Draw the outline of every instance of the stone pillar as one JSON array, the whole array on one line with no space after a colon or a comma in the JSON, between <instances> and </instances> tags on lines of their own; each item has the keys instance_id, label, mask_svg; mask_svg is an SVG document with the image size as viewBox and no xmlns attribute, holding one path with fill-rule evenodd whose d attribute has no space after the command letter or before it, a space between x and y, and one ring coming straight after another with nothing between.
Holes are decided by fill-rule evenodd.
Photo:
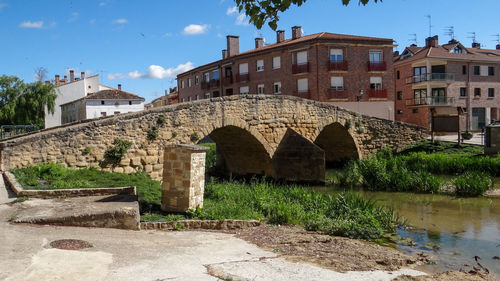
<instances>
[{"instance_id":1,"label":"stone pillar","mask_svg":"<svg viewBox=\"0 0 500 281\"><path fill-rule=\"evenodd\" d=\"M203 197L205 181L205 159L206 155L205 151L209 149L208 147L193 145L186 145L181 144L177 145L170 145L164 148L164 164L162 190L162 195L161 210L171 212L182 212L199 207L203 207Z\"/></svg>"}]
</instances>

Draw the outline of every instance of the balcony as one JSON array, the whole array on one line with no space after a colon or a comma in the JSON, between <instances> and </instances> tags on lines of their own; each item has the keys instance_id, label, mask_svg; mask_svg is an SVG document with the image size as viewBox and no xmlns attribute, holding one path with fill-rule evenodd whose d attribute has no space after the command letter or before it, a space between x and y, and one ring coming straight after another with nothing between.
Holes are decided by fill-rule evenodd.
<instances>
[{"instance_id":1,"label":"balcony","mask_svg":"<svg viewBox=\"0 0 500 281\"><path fill-rule=\"evenodd\" d=\"M220 86L220 80L218 79L212 79L210 82L210 88L215 88Z\"/></svg>"},{"instance_id":2,"label":"balcony","mask_svg":"<svg viewBox=\"0 0 500 281\"><path fill-rule=\"evenodd\" d=\"M341 88L331 88L327 89L327 95L328 99L348 99L348 93L345 89Z\"/></svg>"},{"instance_id":3,"label":"balcony","mask_svg":"<svg viewBox=\"0 0 500 281\"><path fill-rule=\"evenodd\" d=\"M406 106L411 107L416 107L435 106L453 106L455 102L455 101L454 97L438 96L434 96L436 97L427 97L410 99L406 100Z\"/></svg>"},{"instance_id":4,"label":"balcony","mask_svg":"<svg viewBox=\"0 0 500 281\"><path fill-rule=\"evenodd\" d=\"M210 82L208 82L204 80L205 81L201 81L201 86L200 84L201 89L206 90L210 89Z\"/></svg>"},{"instance_id":5,"label":"balcony","mask_svg":"<svg viewBox=\"0 0 500 281\"><path fill-rule=\"evenodd\" d=\"M229 85L231 85L233 83L233 79L231 75L230 77L223 77L222 79L222 83L224 86Z\"/></svg>"},{"instance_id":6,"label":"balcony","mask_svg":"<svg viewBox=\"0 0 500 281\"><path fill-rule=\"evenodd\" d=\"M329 61L328 68L329 71L347 71L348 69L348 65L347 61Z\"/></svg>"},{"instance_id":7,"label":"balcony","mask_svg":"<svg viewBox=\"0 0 500 281\"><path fill-rule=\"evenodd\" d=\"M293 94L296 96L304 99L308 99L310 98L310 94L309 90L304 90L306 91L297 91Z\"/></svg>"},{"instance_id":8,"label":"balcony","mask_svg":"<svg viewBox=\"0 0 500 281\"><path fill-rule=\"evenodd\" d=\"M430 81L428 82L451 82L455 81L455 75L450 73L428 73L426 74L409 77L406 79L406 83L408 84L424 82Z\"/></svg>"},{"instance_id":9,"label":"balcony","mask_svg":"<svg viewBox=\"0 0 500 281\"><path fill-rule=\"evenodd\" d=\"M387 99L387 89L370 89L366 92L368 92L368 97L371 98L383 99Z\"/></svg>"},{"instance_id":10,"label":"balcony","mask_svg":"<svg viewBox=\"0 0 500 281\"><path fill-rule=\"evenodd\" d=\"M386 71L387 69L387 65L385 61L375 62L370 61L369 63L368 61L368 71Z\"/></svg>"},{"instance_id":11,"label":"balcony","mask_svg":"<svg viewBox=\"0 0 500 281\"><path fill-rule=\"evenodd\" d=\"M239 82L243 82L250 81L249 74L247 73L243 74L237 74L236 77L236 81Z\"/></svg>"},{"instance_id":12,"label":"balcony","mask_svg":"<svg viewBox=\"0 0 500 281\"><path fill-rule=\"evenodd\" d=\"M307 62L308 63L298 64L293 64L292 67L292 74L306 73L309 72L309 63Z\"/></svg>"}]
</instances>

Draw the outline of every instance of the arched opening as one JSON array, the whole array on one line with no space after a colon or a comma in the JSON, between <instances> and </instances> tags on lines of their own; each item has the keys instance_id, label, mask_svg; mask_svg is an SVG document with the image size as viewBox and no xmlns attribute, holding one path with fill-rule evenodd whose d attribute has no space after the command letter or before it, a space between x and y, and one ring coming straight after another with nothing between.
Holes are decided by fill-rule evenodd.
<instances>
[{"instance_id":1,"label":"arched opening","mask_svg":"<svg viewBox=\"0 0 500 281\"><path fill-rule=\"evenodd\" d=\"M359 155L358 150L353 138L347 129L339 123L333 123L323 128L323 129L316 139L314 143L325 151L325 158L327 167L342 167L349 159L358 159Z\"/></svg>"},{"instance_id":2,"label":"arched opening","mask_svg":"<svg viewBox=\"0 0 500 281\"><path fill-rule=\"evenodd\" d=\"M264 146L258 139L245 129L230 125L213 130L208 136L204 138L201 142L211 139L215 143L216 149L216 158L215 165L210 171L219 175L223 175L227 176L231 175L236 176L272 175L272 163L269 155Z\"/></svg>"}]
</instances>

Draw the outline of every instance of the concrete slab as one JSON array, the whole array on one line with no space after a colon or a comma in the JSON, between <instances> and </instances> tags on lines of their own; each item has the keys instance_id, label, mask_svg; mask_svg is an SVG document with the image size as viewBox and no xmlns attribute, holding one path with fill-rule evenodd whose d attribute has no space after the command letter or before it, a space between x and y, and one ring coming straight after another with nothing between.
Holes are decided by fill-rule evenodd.
<instances>
[{"instance_id":1,"label":"concrete slab","mask_svg":"<svg viewBox=\"0 0 500 281\"><path fill-rule=\"evenodd\" d=\"M21 223L44 224L70 226L100 227L129 229L139 229L139 221L140 217L137 196L129 195L113 195L111 196L95 196L71 198L47 199L46 200L33 198L21 203L16 204L16 210L13 215L13 222Z\"/></svg>"},{"instance_id":2,"label":"concrete slab","mask_svg":"<svg viewBox=\"0 0 500 281\"><path fill-rule=\"evenodd\" d=\"M17 198L14 192L7 187L4 181L4 179L1 173L0 174L0 204L8 203L11 202Z\"/></svg>"},{"instance_id":3,"label":"concrete slab","mask_svg":"<svg viewBox=\"0 0 500 281\"><path fill-rule=\"evenodd\" d=\"M469 140L464 140L463 144L464 143L467 144L484 145L485 139L485 137L483 133L473 133L473 137ZM448 135L436 136L433 138L436 140L449 142L453 142L457 143L458 139L458 138L457 134L446 134ZM432 138L428 137L429 141Z\"/></svg>"}]
</instances>

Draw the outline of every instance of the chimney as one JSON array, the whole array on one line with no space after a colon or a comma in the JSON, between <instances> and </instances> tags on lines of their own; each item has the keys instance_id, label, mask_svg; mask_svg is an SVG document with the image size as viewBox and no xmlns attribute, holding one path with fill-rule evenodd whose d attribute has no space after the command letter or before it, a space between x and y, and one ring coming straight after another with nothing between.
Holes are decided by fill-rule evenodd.
<instances>
[{"instance_id":1,"label":"chimney","mask_svg":"<svg viewBox=\"0 0 500 281\"><path fill-rule=\"evenodd\" d=\"M70 82L71 82L75 81L74 76L74 70L70 70L69 73L70 71Z\"/></svg>"},{"instance_id":2,"label":"chimney","mask_svg":"<svg viewBox=\"0 0 500 281\"><path fill-rule=\"evenodd\" d=\"M399 56L399 51L394 51L393 54L393 56Z\"/></svg>"},{"instance_id":3,"label":"chimney","mask_svg":"<svg viewBox=\"0 0 500 281\"><path fill-rule=\"evenodd\" d=\"M472 48L480 49L481 44L476 42L473 42L472 44Z\"/></svg>"},{"instance_id":4,"label":"chimney","mask_svg":"<svg viewBox=\"0 0 500 281\"><path fill-rule=\"evenodd\" d=\"M55 75L55 85L58 86L60 85L60 76L59 75Z\"/></svg>"},{"instance_id":5,"label":"chimney","mask_svg":"<svg viewBox=\"0 0 500 281\"><path fill-rule=\"evenodd\" d=\"M497 44L496 46L496 50L500 50L500 44Z\"/></svg>"},{"instance_id":6,"label":"chimney","mask_svg":"<svg viewBox=\"0 0 500 281\"><path fill-rule=\"evenodd\" d=\"M255 38L255 46L256 50L258 48L260 48L264 46L264 42L263 38Z\"/></svg>"},{"instance_id":7,"label":"chimney","mask_svg":"<svg viewBox=\"0 0 500 281\"><path fill-rule=\"evenodd\" d=\"M239 36L229 35L227 37L227 45L228 57L234 56L239 54Z\"/></svg>"},{"instance_id":8,"label":"chimney","mask_svg":"<svg viewBox=\"0 0 500 281\"><path fill-rule=\"evenodd\" d=\"M438 45L438 35L434 35L436 36L426 38L426 48L433 47L437 47Z\"/></svg>"},{"instance_id":9,"label":"chimney","mask_svg":"<svg viewBox=\"0 0 500 281\"><path fill-rule=\"evenodd\" d=\"M283 30L278 30L277 33L277 43L283 42L285 39L285 31Z\"/></svg>"},{"instance_id":10,"label":"chimney","mask_svg":"<svg viewBox=\"0 0 500 281\"><path fill-rule=\"evenodd\" d=\"M292 29L292 39L297 39L301 37L302 33L302 31L301 26L293 26Z\"/></svg>"},{"instance_id":11,"label":"chimney","mask_svg":"<svg viewBox=\"0 0 500 281\"><path fill-rule=\"evenodd\" d=\"M67 83L68 79L67 81L67 77L65 74L63 81L63 83Z\"/></svg>"},{"instance_id":12,"label":"chimney","mask_svg":"<svg viewBox=\"0 0 500 281\"><path fill-rule=\"evenodd\" d=\"M85 72L81 72L81 79L84 79L85 77Z\"/></svg>"},{"instance_id":13,"label":"chimney","mask_svg":"<svg viewBox=\"0 0 500 281\"><path fill-rule=\"evenodd\" d=\"M122 88L121 86L123 85L119 84L118 84L118 90L120 90L121 92Z\"/></svg>"},{"instance_id":14,"label":"chimney","mask_svg":"<svg viewBox=\"0 0 500 281\"><path fill-rule=\"evenodd\" d=\"M222 49L222 59L226 59L228 56L228 52L225 48L223 51Z\"/></svg>"},{"instance_id":15,"label":"chimney","mask_svg":"<svg viewBox=\"0 0 500 281\"><path fill-rule=\"evenodd\" d=\"M49 85L52 83L48 80L46 80L45 83L45 85Z\"/></svg>"}]
</instances>

